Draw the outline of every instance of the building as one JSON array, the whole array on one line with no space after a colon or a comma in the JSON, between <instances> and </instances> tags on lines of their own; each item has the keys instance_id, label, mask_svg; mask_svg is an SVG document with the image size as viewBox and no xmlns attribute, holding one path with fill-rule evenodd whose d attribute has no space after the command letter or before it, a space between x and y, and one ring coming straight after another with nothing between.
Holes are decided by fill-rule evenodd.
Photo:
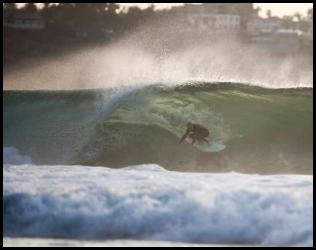
<instances>
[{"instance_id":1,"label":"building","mask_svg":"<svg viewBox=\"0 0 316 250\"><path fill-rule=\"evenodd\" d=\"M282 29L278 29L275 34L276 46L278 47L279 53L295 53L299 51L301 47L301 39L302 31L298 30Z\"/></svg>"},{"instance_id":2,"label":"building","mask_svg":"<svg viewBox=\"0 0 316 250\"><path fill-rule=\"evenodd\" d=\"M265 18L261 18L257 16L255 16L251 18L247 24L247 32L252 35L254 35L262 33L270 33L275 32L282 27L282 21L280 18L276 17Z\"/></svg>"},{"instance_id":3,"label":"building","mask_svg":"<svg viewBox=\"0 0 316 250\"><path fill-rule=\"evenodd\" d=\"M302 31L299 30L283 29L276 30L278 31L267 33L263 33L259 35L255 36L253 36L252 42L257 45L257 48L260 48L265 50L270 53L272 53L276 55L289 54L294 54L298 52L301 48L301 41Z\"/></svg>"},{"instance_id":4,"label":"building","mask_svg":"<svg viewBox=\"0 0 316 250\"><path fill-rule=\"evenodd\" d=\"M4 15L3 18L3 27L10 28L20 29L33 30L37 30L45 28L45 24L44 21L39 15L35 14L23 13L24 14L20 13L18 14Z\"/></svg>"},{"instance_id":5,"label":"building","mask_svg":"<svg viewBox=\"0 0 316 250\"><path fill-rule=\"evenodd\" d=\"M211 34L215 33L234 34L244 31L250 16L252 16L254 11L252 3L206 3L202 4L186 4L182 7L177 7L173 13L184 20L187 26L185 31L201 32L205 32Z\"/></svg>"},{"instance_id":6,"label":"building","mask_svg":"<svg viewBox=\"0 0 316 250\"><path fill-rule=\"evenodd\" d=\"M200 32L222 33L240 32L240 17L239 15L219 14L205 14L195 15L196 14L188 16L188 20L191 28L197 29Z\"/></svg>"}]
</instances>

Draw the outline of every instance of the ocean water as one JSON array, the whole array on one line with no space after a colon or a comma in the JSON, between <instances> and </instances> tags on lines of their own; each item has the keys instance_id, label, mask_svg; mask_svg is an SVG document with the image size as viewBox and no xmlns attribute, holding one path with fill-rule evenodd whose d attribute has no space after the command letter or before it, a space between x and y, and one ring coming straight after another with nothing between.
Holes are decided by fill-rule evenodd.
<instances>
[{"instance_id":1,"label":"ocean water","mask_svg":"<svg viewBox=\"0 0 316 250\"><path fill-rule=\"evenodd\" d=\"M30 156L34 164L49 164L124 167L130 165L149 163L156 163L170 170L215 172L230 171L268 174L285 173L312 174L313 152L313 88L270 89L243 84L229 83L191 83L172 87L160 84L138 87L123 87L119 89L63 91L4 91L3 121L4 148L16 147L23 155ZM219 154L205 154L193 148L187 143L179 144L179 140L186 130L186 124L189 120L203 125L210 130L210 141L226 144L226 150Z\"/></svg>"},{"instance_id":2,"label":"ocean water","mask_svg":"<svg viewBox=\"0 0 316 250\"><path fill-rule=\"evenodd\" d=\"M220 244L274 246L312 246L313 242L313 155L313 94L312 88L297 88L273 89L233 83L199 83L171 86L161 84L102 90L52 91L4 91L3 168L3 236L10 245L28 241L30 245L45 241L48 245L56 239L62 239L75 246L78 239L93 242L115 242L164 242L168 244ZM185 131L185 125L188 120L203 124L210 130L210 140L226 144L226 149L219 153L203 153L186 143L178 144L180 138Z\"/></svg>"}]
</instances>

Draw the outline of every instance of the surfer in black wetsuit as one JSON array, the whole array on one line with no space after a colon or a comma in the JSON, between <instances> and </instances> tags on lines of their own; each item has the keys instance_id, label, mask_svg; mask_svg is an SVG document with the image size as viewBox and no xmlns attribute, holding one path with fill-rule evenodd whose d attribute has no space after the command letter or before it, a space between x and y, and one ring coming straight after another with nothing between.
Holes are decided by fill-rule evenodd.
<instances>
[{"instance_id":1,"label":"surfer in black wetsuit","mask_svg":"<svg viewBox=\"0 0 316 250\"><path fill-rule=\"evenodd\" d=\"M188 136L192 139L192 145L194 144L196 140L200 142L203 141L207 142L208 144L209 145L210 145L206 137L209 136L209 130L206 128L198 124L195 124L191 122L188 122L187 124L187 128L186 132L180 140L179 144L181 144L184 139Z\"/></svg>"}]
</instances>

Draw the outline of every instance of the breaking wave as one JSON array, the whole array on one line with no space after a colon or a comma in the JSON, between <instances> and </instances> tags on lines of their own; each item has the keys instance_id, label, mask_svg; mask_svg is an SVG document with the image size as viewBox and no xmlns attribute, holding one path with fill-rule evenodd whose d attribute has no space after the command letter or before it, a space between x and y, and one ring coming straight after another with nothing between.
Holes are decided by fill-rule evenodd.
<instances>
[{"instance_id":1,"label":"breaking wave","mask_svg":"<svg viewBox=\"0 0 316 250\"><path fill-rule=\"evenodd\" d=\"M313 176L295 175L273 175L267 176L233 173L188 173L168 171L160 166L152 164L135 166L119 169L100 167L74 166L56 166L4 165L3 218L4 236L19 237L71 238L90 239L131 239L209 243L255 244L270 246L311 246L313 241L313 202L312 198L313 186Z\"/></svg>"},{"instance_id":2,"label":"breaking wave","mask_svg":"<svg viewBox=\"0 0 316 250\"><path fill-rule=\"evenodd\" d=\"M98 165L118 167L129 165L148 163L156 163L173 170L220 171L232 171L270 173L312 173L313 129L313 97L312 88L271 89L236 83L212 83L194 82L171 87L161 84L138 87L123 87L118 89L62 91L4 91L4 134L4 147L15 147L24 155L29 156L35 164L69 164ZM200 152L187 143L178 144L179 139L185 131L188 119L201 124L210 129L210 140L223 143L227 146L224 151L214 154Z\"/></svg>"}]
</instances>

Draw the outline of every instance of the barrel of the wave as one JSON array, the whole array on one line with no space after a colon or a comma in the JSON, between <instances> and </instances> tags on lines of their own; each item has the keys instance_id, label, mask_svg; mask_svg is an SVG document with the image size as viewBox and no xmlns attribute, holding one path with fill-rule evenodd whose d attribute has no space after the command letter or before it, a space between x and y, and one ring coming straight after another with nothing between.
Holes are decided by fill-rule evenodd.
<instances>
[{"instance_id":1,"label":"barrel of the wave","mask_svg":"<svg viewBox=\"0 0 316 250\"><path fill-rule=\"evenodd\" d=\"M119 167L144 163L156 163L173 170L200 170L207 171L222 170L252 172L271 174L288 172L286 173L308 174L312 173L313 157L313 97L312 88L271 89L233 83L229 84L204 83L189 86L183 85L175 87L145 86L130 94L117 96L111 92L102 95L99 91L54 91L50 92L40 91L4 91L3 126L4 148L14 147L20 154L29 156L35 164L83 164ZM179 138L185 131L188 119L203 125L210 130L209 143L222 143L226 148L219 152L202 152L207 146L195 144L192 148L190 142L179 145ZM205 159L197 164L197 157Z\"/></svg>"}]
</instances>

